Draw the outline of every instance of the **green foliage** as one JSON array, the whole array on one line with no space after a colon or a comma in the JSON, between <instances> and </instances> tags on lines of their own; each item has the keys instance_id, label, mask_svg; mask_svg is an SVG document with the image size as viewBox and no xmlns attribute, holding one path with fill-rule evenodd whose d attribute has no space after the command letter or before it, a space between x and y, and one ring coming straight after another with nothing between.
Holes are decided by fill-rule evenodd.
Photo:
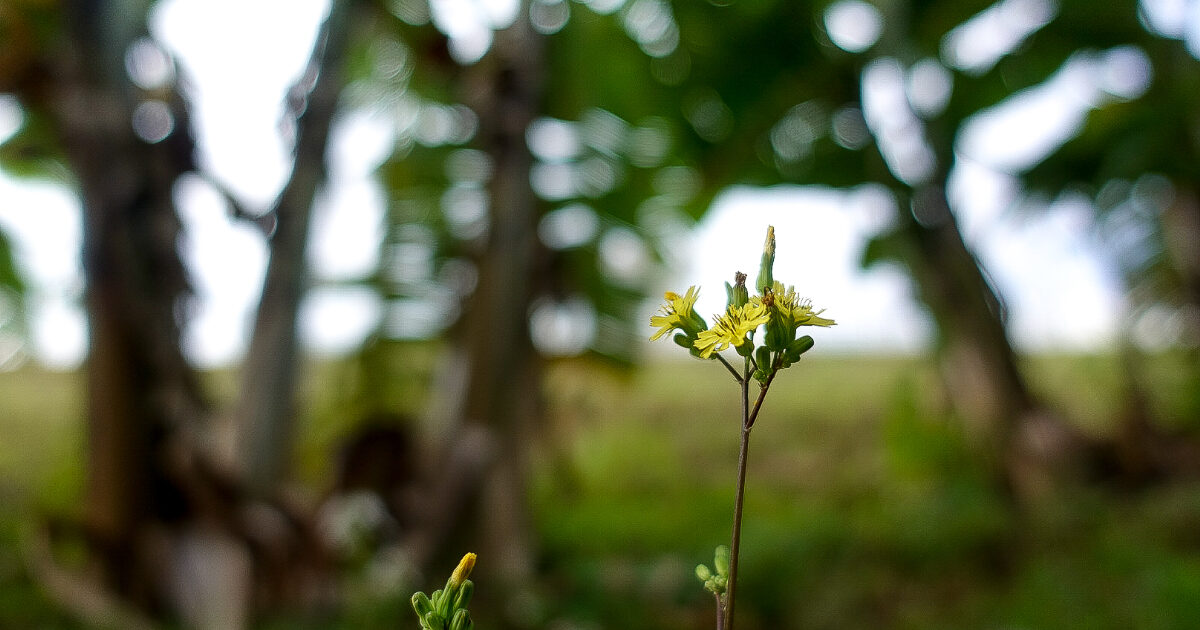
<instances>
[{"instance_id":1,"label":"green foliage","mask_svg":"<svg viewBox=\"0 0 1200 630\"><path fill-rule=\"evenodd\" d=\"M970 438L945 413L934 366L917 358L842 357L819 354L806 356L811 375L772 391L771 422L762 425L751 472L739 607L745 627L927 629L1014 627L1063 630L1184 629L1194 625L1200 585L1196 532L1200 530L1200 489L1194 482L1177 481L1140 493L1096 491L1075 492L1018 524L991 511L1000 499L994 486L982 483ZM713 552L712 542L728 534L729 471L734 464L728 419L738 407L727 395L729 375L706 362L691 360L651 365L624 376L581 361L554 366L547 400L554 419L533 459L531 499L548 596L548 624L645 630L689 630L710 626L708 593L696 587L695 562ZM4 436L0 521L0 628L81 628L46 599L20 564L19 534L35 517L28 504L70 509L82 488L57 482L52 469L81 469L78 376L22 370L0 378L0 435ZM1040 391L1087 431L1102 434L1115 430L1118 407L1105 402L1125 374L1112 356L1046 356L1026 359ZM380 601L352 592L353 607L335 614L264 624L263 628L350 629L404 627L411 603L399 595ZM1150 379L1152 400L1163 416L1185 422L1187 397L1183 355L1150 357L1142 368ZM341 396L343 384L319 369L308 374L314 407ZM301 448L327 430L307 421ZM217 392L233 383L213 381Z\"/></svg>"},{"instance_id":2,"label":"green foliage","mask_svg":"<svg viewBox=\"0 0 1200 630\"><path fill-rule=\"evenodd\" d=\"M771 422L763 424L752 467L739 586L739 626L780 628L984 628L992 626L1066 629L1139 627L1188 628L1198 572L1194 531L1200 514L1195 484L1183 483L1144 495L1080 491L1027 519L1015 520L985 469L987 451L947 413L931 365L915 359L838 358L818 355L805 358L812 374L771 397ZM712 552L710 540L727 534L730 454L728 418L737 408L726 398L728 374L698 360L644 368L628 386L578 375L578 381L559 378L551 398L555 410L585 410L565 438L569 462L539 467L535 500L550 582L556 585L553 616L580 625L648 630L683 630L712 625L700 615L712 602L696 585L693 559ZM1111 357L1048 357L1031 359L1038 383L1068 414L1101 431L1114 407L1093 407L1096 384L1111 383L1120 373ZM1165 394L1178 386L1160 383Z\"/></svg>"},{"instance_id":3,"label":"green foliage","mask_svg":"<svg viewBox=\"0 0 1200 630\"><path fill-rule=\"evenodd\" d=\"M47 179L63 182L71 180L65 165L65 160L46 113L37 109L22 109L23 121L19 129L9 138L0 144L0 166L5 172L17 177L41 179Z\"/></svg>"}]
</instances>

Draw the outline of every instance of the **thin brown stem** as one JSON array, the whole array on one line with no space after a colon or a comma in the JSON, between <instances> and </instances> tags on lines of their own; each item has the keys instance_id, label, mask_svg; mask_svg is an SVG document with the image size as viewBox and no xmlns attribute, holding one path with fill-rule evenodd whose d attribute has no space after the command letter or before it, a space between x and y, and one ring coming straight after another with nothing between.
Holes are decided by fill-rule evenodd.
<instances>
[{"instance_id":1,"label":"thin brown stem","mask_svg":"<svg viewBox=\"0 0 1200 630\"><path fill-rule=\"evenodd\" d=\"M745 420L747 429L751 428L754 424L756 420L767 392L778 371L777 365L769 374L765 383L763 383L758 396L752 409L747 415Z\"/></svg>"},{"instance_id":2,"label":"thin brown stem","mask_svg":"<svg viewBox=\"0 0 1200 630\"><path fill-rule=\"evenodd\" d=\"M764 384L760 389L759 395L755 402L752 412L749 413L745 422L747 428L751 428L756 420L760 408L764 399L769 386L770 378L769 376L768 384Z\"/></svg>"},{"instance_id":3,"label":"thin brown stem","mask_svg":"<svg viewBox=\"0 0 1200 630\"><path fill-rule=\"evenodd\" d=\"M739 375L735 368L719 353L714 353L713 356L721 362L739 384L743 383L743 379L741 375Z\"/></svg>"},{"instance_id":4,"label":"thin brown stem","mask_svg":"<svg viewBox=\"0 0 1200 630\"><path fill-rule=\"evenodd\" d=\"M739 451L738 474L736 490L733 527L730 551L730 572L727 587L724 625L722 630L732 630L733 622L740 543L749 438L751 429L749 399L749 361L746 361L746 374L741 381L742 415L742 425Z\"/></svg>"}]
</instances>

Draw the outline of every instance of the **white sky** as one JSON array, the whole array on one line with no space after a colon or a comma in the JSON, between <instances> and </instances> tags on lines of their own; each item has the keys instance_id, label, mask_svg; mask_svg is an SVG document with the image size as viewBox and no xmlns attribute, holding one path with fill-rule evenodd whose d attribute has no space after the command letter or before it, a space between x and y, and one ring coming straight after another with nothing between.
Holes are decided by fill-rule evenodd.
<instances>
[{"instance_id":1,"label":"white sky","mask_svg":"<svg viewBox=\"0 0 1200 630\"><path fill-rule=\"evenodd\" d=\"M723 309L723 283L738 269L754 275L766 225L775 224L779 243L776 277L790 284L840 324L817 339L821 348L855 351L913 351L928 339L929 326L901 271L885 266L862 273L857 262L866 238L884 225L888 213L879 208L880 194L868 186L851 193L780 186L765 190L738 188L723 194L690 240L692 266L655 288L680 290L690 284L702 284L700 311L706 315ZM204 168L253 208L266 208L285 180L290 161L277 131L284 94L303 68L326 3L322 0L163 0L155 13L151 29L179 56L188 75ZM1019 150L993 116L973 131L972 159L961 160L950 189L966 234L1009 302L1014 337L1023 348L1097 349L1111 342L1123 306L1111 263L1089 236L1086 209L1062 205L1035 217L1010 212L1020 198L1012 180L985 166L986 158ZM81 236L78 202L56 185L13 180L0 172L0 224L16 238L19 264L35 284L30 303L36 359L50 367L71 367L81 361L86 343L85 323L78 304L83 289L78 253ZM234 361L242 351L265 263L264 242L248 225L230 222L220 197L199 177L181 181L178 194L188 236L183 247L200 300L186 339L189 356L204 366ZM383 233L382 190L368 175L389 148L386 122L355 115L337 124L331 181L315 220L309 259L319 280L361 277L375 266ZM379 299L366 291L321 291L312 294L303 311L302 334L310 347L333 353L353 348L379 319ZM11 106L0 100L0 139L12 130ZM1073 115L1082 115L1094 102L1084 99Z\"/></svg>"}]
</instances>

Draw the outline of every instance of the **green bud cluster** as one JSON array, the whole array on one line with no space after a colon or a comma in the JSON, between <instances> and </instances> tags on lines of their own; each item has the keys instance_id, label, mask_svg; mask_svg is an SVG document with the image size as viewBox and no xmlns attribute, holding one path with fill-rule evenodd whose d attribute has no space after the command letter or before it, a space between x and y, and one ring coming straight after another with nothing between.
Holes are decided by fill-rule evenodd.
<instances>
[{"instance_id":1,"label":"green bud cluster","mask_svg":"<svg viewBox=\"0 0 1200 630\"><path fill-rule=\"evenodd\" d=\"M474 586L472 581L467 579L474 565L476 557L474 553L469 553L464 556L446 584L445 588L434 591L431 597L420 591L412 595L412 606L420 621L423 630L473 630L473 622L466 607L473 593Z\"/></svg>"},{"instance_id":2,"label":"green bud cluster","mask_svg":"<svg viewBox=\"0 0 1200 630\"><path fill-rule=\"evenodd\" d=\"M703 584L705 589L719 596L725 592L728 581L730 569L730 548L724 545L720 545L714 551L714 567L715 571L703 564L696 566L696 576Z\"/></svg>"}]
</instances>

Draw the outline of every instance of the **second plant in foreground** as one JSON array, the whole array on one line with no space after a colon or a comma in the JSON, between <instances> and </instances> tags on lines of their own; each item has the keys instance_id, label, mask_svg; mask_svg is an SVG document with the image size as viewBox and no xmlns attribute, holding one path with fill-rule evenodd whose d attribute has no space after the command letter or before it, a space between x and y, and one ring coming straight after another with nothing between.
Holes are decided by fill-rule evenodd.
<instances>
[{"instance_id":1,"label":"second plant in foreground","mask_svg":"<svg viewBox=\"0 0 1200 630\"><path fill-rule=\"evenodd\" d=\"M419 619L423 630L473 630L473 622L467 609L474 587L473 582L468 578L475 564L476 554L467 552L462 558L443 589L437 590L430 597L420 591L413 594L411 603Z\"/></svg>"},{"instance_id":2,"label":"second plant in foreground","mask_svg":"<svg viewBox=\"0 0 1200 630\"><path fill-rule=\"evenodd\" d=\"M666 303L650 320L651 326L659 329L650 339L655 340L674 332L672 339L695 357L720 361L739 385L741 397L741 426L738 471L731 543L729 547L721 546L716 549L713 571L704 565L697 566L697 576L714 595L717 603L716 625L719 630L732 630L749 437L768 390L779 371L789 367L814 345L812 336L798 334L802 326L833 326L835 321L820 316L822 311L814 311L811 302L798 296L793 288L774 279L775 239L773 227L768 227L759 271L752 296L746 285L747 275L737 271L732 285L726 283L727 303L725 312L715 315L712 327L694 311L699 289L690 286L683 296L673 292L665 293ZM733 348L739 358L730 363L720 352ZM757 382L759 389L755 402L750 403L751 381Z\"/></svg>"}]
</instances>

